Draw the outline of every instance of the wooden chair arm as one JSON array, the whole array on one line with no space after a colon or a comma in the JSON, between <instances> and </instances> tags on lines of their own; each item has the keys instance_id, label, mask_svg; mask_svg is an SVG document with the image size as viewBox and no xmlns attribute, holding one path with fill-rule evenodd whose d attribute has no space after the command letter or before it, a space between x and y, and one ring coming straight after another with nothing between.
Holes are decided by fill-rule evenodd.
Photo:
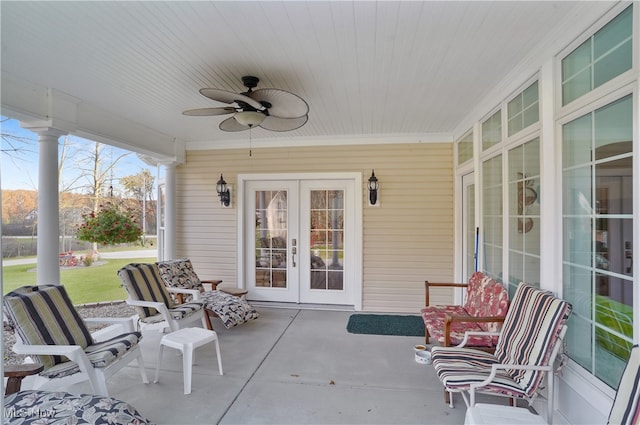
<instances>
[{"instance_id":1,"label":"wooden chair arm","mask_svg":"<svg viewBox=\"0 0 640 425\"><path fill-rule=\"evenodd\" d=\"M450 342L451 324L454 322L480 322L484 323L493 322L497 322L501 323L505 321L505 316L466 316L445 314L444 327L444 337L443 346L450 346Z\"/></svg>"},{"instance_id":2,"label":"wooden chair arm","mask_svg":"<svg viewBox=\"0 0 640 425\"><path fill-rule=\"evenodd\" d=\"M505 316L485 316L481 317L475 317L475 321L484 323L491 322L503 323L505 319Z\"/></svg>"},{"instance_id":3,"label":"wooden chair arm","mask_svg":"<svg viewBox=\"0 0 640 425\"><path fill-rule=\"evenodd\" d=\"M425 306L429 306L430 304L429 288L433 286L434 287L447 287L460 288L464 288L468 287L468 283L448 283L430 282L425 279Z\"/></svg>"},{"instance_id":4,"label":"wooden chair arm","mask_svg":"<svg viewBox=\"0 0 640 425\"><path fill-rule=\"evenodd\" d=\"M223 282L221 281L223 280L201 280L201 283L204 284L210 284L212 288L210 289L212 290L216 290L218 285Z\"/></svg>"},{"instance_id":5,"label":"wooden chair arm","mask_svg":"<svg viewBox=\"0 0 640 425\"><path fill-rule=\"evenodd\" d=\"M44 369L44 365L37 363L32 363L30 364L10 365L6 365L3 367L4 371L4 377L8 378L5 391L5 396L20 391L22 380L27 376L38 374Z\"/></svg>"}]
</instances>

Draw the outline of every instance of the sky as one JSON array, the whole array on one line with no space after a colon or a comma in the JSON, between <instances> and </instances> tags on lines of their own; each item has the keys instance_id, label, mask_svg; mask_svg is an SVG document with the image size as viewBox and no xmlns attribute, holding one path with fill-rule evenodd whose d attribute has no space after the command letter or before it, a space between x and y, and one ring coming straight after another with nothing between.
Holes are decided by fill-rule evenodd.
<instances>
[{"instance_id":1,"label":"sky","mask_svg":"<svg viewBox=\"0 0 640 425\"><path fill-rule=\"evenodd\" d=\"M37 190L38 182L38 149L37 134L20 127L19 121L10 119L5 121L6 117L0 117L2 135L9 134L24 138L25 142L13 142L13 148L18 148L20 151L10 151L12 147L3 136L0 151L0 185L2 190L14 190L18 189ZM137 154L118 148L104 145L103 153L107 159L117 159L121 154L130 153L126 157L118 161L113 173L113 187L118 189L118 178L135 174L145 169L150 170L151 174L157 178L156 167L148 165L138 158ZM70 182L80 174L78 160L82 155L81 151L75 154L72 161L68 161L63 169L62 182ZM74 136L69 136L70 141L75 149L92 148L94 142Z\"/></svg>"}]
</instances>

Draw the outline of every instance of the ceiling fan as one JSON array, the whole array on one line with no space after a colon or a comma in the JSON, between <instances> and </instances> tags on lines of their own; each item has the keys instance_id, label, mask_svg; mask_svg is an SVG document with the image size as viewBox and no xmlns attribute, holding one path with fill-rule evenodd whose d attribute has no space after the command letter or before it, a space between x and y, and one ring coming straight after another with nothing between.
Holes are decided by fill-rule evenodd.
<instances>
[{"instance_id":1,"label":"ceiling fan","mask_svg":"<svg viewBox=\"0 0 640 425\"><path fill-rule=\"evenodd\" d=\"M233 106L192 109L184 111L182 115L195 116L209 116L235 114L219 123L220 130L231 132L246 130L257 126L272 131L290 131L301 127L307 122L309 108L307 103L302 98L285 90L270 88L254 90L260 79L253 76L243 76L242 81L247 91L239 94L224 90L212 88L203 88L198 91L206 97Z\"/></svg>"}]
</instances>

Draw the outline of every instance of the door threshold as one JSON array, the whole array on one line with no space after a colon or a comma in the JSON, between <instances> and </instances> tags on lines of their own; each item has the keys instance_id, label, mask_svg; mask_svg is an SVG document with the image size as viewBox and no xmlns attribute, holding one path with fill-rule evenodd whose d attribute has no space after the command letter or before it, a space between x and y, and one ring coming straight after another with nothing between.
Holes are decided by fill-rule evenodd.
<instances>
[{"instance_id":1,"label":"door threshold","mask_svg":"<svg viewBox=\"0 0 640 425\"><path fill-rule=\"evenodd\" d=\"M315 310L338 311L355 311L354 306L352 305L339 305L325 304L303 303L286 302L264 301L255 301L249 300L250 304L255 307L272 308L294 309L301 310Z\"/></svg>"}]
</instances>

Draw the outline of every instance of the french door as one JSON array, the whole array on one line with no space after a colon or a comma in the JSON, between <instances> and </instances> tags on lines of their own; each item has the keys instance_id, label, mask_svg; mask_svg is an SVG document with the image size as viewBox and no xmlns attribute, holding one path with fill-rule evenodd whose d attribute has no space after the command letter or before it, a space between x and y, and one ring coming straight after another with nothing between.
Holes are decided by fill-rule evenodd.
<instances>
[{"instance_id":1,"label":"french door","mask_svg":"<svg viewBox=\"0 0 640 425\"><path fill-rule=\"evenodd\" d=\"M355 248L356 221L355 182L351 179L290 179L264 180L246 180L243 187L244 197L244 227L243 274L249 291L248 298L254 300L302 303L338 304L354 304L354 295L358 292L355 286L359 284Z\"/></svg>"},{"instance_id":2,"label":"french door","mask_svg":"<svg viewBox=\"0 0 640 425\"><path fill-rule=\"evenodd\" d=\"M466 282L478 268L477 263L477 245L478 243L475 222L475 195L474 174L470 173L462 176L462 233L463 237L462 246L462 268L462 281Z\"/></svg>"}]
</instances>

